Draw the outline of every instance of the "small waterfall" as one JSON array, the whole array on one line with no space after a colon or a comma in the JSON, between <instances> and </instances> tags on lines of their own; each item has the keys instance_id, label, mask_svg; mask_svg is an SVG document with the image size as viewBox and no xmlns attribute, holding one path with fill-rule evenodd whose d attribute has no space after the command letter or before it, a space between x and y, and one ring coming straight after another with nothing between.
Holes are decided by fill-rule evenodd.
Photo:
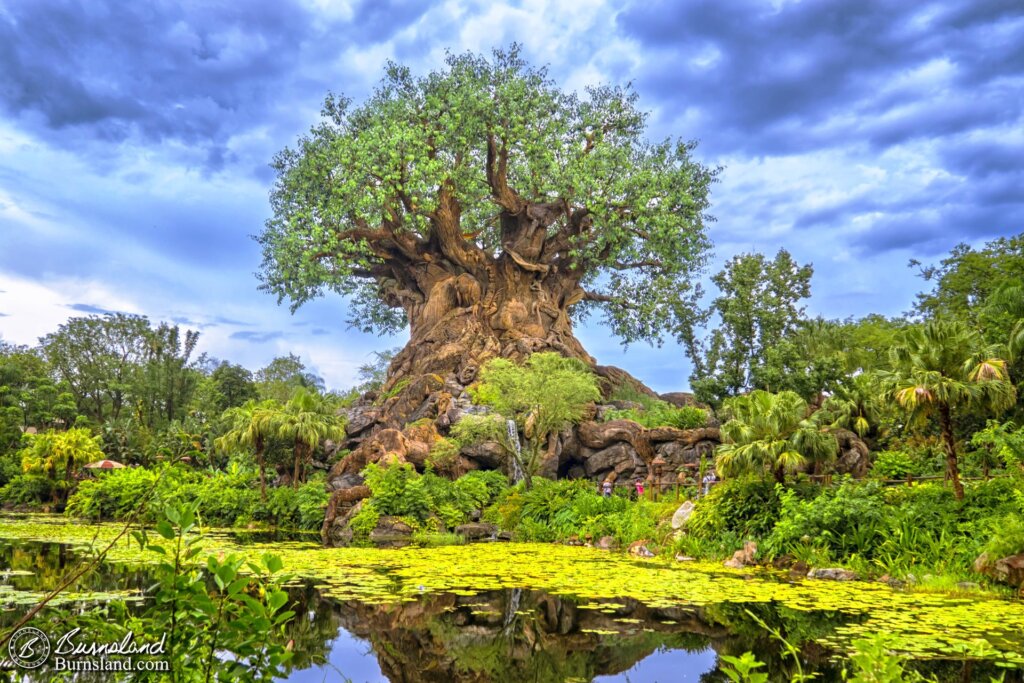
<instances>
[{"instance_id":1,"label":"small waterfall","mask_svg":"<svg viewBox=\"0 0 1024 683\"><path fill-rule=\"evenodd\" d=\"M509 441L513 451L511 471L513 483L518 483L524 479L524 475L521 464L521 445L519 439L517 426L514 420L508 418L507 423L507 433Z\"/></svg>"},{"instance_id":2,"label":"small waterfall","mask_svg":"<svg viewBox=\"0 0 1024 683\"><path fill-rule=\"evenodd\" d=\"M522 589L520 587L511 589L508 603L506 607L503 623L503 630L507 633L512 624L520 605Z\"/></svg>"}]
</instances>

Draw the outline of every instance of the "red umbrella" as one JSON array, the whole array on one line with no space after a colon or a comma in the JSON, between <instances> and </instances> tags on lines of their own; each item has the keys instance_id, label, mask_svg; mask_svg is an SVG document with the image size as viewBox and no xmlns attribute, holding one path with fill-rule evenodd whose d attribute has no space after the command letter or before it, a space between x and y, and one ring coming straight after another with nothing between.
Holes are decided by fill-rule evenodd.
<instances>
[{"instance_id":1,"label":"red umbrella","mask_svg":"<svg viewBox=\"0 0 1024 683\"><path fill-rule=\"evenodd\" d=\"M117 469L126 467L123 463L111 460L105 459L84 465L85 468L92 469Z\"/></svg>"}]
</instances>

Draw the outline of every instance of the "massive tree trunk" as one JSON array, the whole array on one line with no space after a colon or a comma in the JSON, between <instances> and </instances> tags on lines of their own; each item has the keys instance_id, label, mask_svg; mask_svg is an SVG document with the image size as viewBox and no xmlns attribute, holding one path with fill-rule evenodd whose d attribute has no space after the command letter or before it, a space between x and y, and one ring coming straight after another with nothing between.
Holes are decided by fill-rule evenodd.
<instances>
[{"instance_id":1,"label":"massive tree trunk","mask_svg":"<svg viewBox=\"0 0 1024 683\"><path fill-rule=\"evenodd\" d=\"M486 248L462 231L459 205L447 190L440 191L438 208L430 215L432 228L427 238L395 230L367 230L365 238L382 263L361 274L375 277L384 303L405 309L410 328L411 340L392 362L382 394L387 397L380 425L400 428L411 416L424 416L424 402L432 398L435 403L472 382L482 363L496 356L519 360L537 351L553 351L581 360L593 367L595 363L573 334L569 311L574 304L603 297L586 291L581 284L586 265L572 256L571 242L590 231L590 218L587 210L572 210L562 203L532 204L518 198L495 177L496 201L500 205L501 245L495 249Z\"/></svg>"},{"instance_id":2,"label":"massive tree trunk","mask_svg":"<svg viewBox=\"0 0 1024 683\"><path fill-rule=\"evenodd\" d=\"M481 365L491 358L502 357L519 361L537 351L555 351L593 366L594 362L573 334L567 308L580 293L571 280L558 274L532 271L523 268L511 259L503 257L480 273L437 271L430 273L423 298L411 297L407 306L411 333L409 343L393 360L382 395L395 395L385 405L384 420L389 426L398 427L419 410L429 395L471 384Z\"/></svg>"}]
</instances>

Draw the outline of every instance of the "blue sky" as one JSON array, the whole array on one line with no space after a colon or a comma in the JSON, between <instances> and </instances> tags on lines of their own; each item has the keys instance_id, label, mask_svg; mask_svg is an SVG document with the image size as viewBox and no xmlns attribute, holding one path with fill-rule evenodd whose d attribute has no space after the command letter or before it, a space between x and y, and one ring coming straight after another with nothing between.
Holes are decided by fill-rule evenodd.
<instances>
[{"instance_id":1,"label":"blue sky","mask_svg":"<svg viewBox=\"0 0 1024 683\"><path fill-rule=\"evenodd\" d=\"M906 266L910 256L934 262L959 241L975 244L1024 230L1024 5L1018 0L805 0L579 1L463 2L280 0L247 3L0 0L0 338L29 345L70 316L110 310L139 313L202 330L200 349L255 369L279 353L297 352L335 387L346 387L372 351L402 343L346 330L343 301L336 296L307 305L293 315L255 287L260 250L251 239L268 215L271 156L314 124L324 95L330 90L360 99L370 91L390 57L422 73L441 65L446 49L485 51L516 41L565 88L632 81L651 116L651 135L700 139L699 159L726 168L713 194L715 264L743 251L787 249L816 268L808 311L833 317L906 311L922 284ZM621 365L663 392L684 387L689 367L679 346L622 348L596 323L578 333L598 362Z\"/></svg>"}]
</instances>

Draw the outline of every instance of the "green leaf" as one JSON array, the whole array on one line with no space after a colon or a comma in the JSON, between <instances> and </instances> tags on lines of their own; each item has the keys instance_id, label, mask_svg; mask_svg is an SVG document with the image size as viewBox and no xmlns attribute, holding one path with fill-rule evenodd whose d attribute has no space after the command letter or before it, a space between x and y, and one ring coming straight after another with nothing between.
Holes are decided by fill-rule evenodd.
<instances>
[{"instance_id":1,"label":"green leaf","mask_svg":"<svg viewBox=\"0 0 1024 683\"><path fill-rule=\"evenodd\" d=\"M174 540L176 537L176 532L173 526L167 520L162 520L155 525L156 530L165 540Z\"/></svg>"}]
</instances>

